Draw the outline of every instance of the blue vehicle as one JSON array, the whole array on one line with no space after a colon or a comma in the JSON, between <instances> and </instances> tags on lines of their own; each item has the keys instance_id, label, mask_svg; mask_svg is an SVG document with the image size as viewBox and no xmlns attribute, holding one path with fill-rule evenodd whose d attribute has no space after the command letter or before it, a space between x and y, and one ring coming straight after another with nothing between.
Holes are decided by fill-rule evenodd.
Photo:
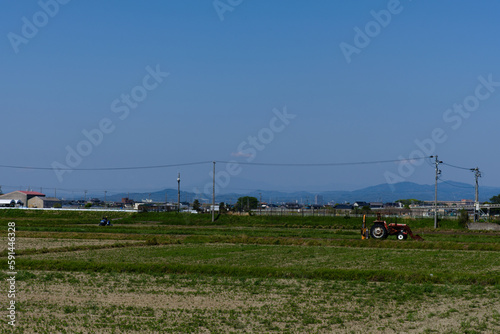
<instances>
[{"instance_id":1,"label":"blue vehicle","mask_svg":"<svg viewBox=\"0 0 500 334\"><path fill-rule=\"evenodd\" d=\"M111 221L107 218L109 217L103 217L100 222L99 225L100 226L114 226L109 222Z\"/></svg>"}]
</instances>

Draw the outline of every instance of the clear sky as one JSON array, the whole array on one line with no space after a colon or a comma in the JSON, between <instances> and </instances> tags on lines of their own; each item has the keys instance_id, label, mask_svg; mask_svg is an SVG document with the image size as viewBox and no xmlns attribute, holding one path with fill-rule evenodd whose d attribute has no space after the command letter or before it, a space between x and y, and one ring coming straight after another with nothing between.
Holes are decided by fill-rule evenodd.
<instances>
[{"instance_id":1,"label":"clear sky","mask_svg":"<svg viewBox=\"0 0 500 334\"><path fill-rule=\"evenodd\" d=\"M177 187L177 175L180 171L183 190L202 189L210 180L211 164L153 169L110 171L65 171L69 169L168 165L217 160L259 163L309 164L406 160L399 162L346 166L292 167L217 164L219 191L243 192L261 188L277 190L346 190L389 182L408 181L430 185L434 180L433 160L416 158L438 154L441 161L458 167L478 167L483 173L481 185L500 186L499 159L497 141L500 122L500 1L441 1L407 0L395 1L185 0L181 1L75 0L1 1L0 26L0 51L1 165L43 167L49 170L0 168L0 184L5 192L31 186L34 190L55 188L74 191L149 191ZM441 165L443 180L473 183L474 177L470 171Z\"/></svg>"}]
</instances>

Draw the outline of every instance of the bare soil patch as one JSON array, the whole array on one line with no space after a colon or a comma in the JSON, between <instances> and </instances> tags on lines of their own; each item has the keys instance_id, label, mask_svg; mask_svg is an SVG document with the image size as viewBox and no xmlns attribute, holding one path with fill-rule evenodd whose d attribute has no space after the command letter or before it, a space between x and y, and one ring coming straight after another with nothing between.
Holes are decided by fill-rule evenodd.
<instances>
[{"instance_id":1,"label":"bare soil patch","mask_svg":"<svg viewBox=\"0 0 500 334\"><path fill-rule=\"evenodd\" d=\"M216 332L295 333L317 332L324 333L498 333L500 329L500 289L494 287L444 286L439 287L408 285L389 283L344 282L297 279L269 279L166 275L158 276L127 274L103 274L44 272L38 271L32 273L34 277L18 282L19 298L19 327L26 332L109 333L160 333L169 332L212 333ZM409 289L417 289L415 293L401 293Z\"/></svg>"}]
</instances>

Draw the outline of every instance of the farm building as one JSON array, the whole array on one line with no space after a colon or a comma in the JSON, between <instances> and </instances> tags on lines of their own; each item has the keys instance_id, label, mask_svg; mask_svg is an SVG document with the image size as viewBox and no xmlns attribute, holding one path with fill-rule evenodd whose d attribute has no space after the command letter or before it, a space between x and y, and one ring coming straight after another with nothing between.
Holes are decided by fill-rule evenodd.
<instances>
[{"instance_id":1,"label":"farm building","mask_svg":"<svg viewBox=\"0 0 500 334\"><path fill-rule=\"evenodd\" d=\"M54 208L56 204L61 204L61 200L51 197L38 197L38 196L32 198L28 200L28 207L31 208Z\"/></svg>"},{"instance_id":2,"label":"farm building","mask_svg":"<svg viewBox=\"0 0 500 334\"><path fill-rule=\"evenodd\" d=\"M15 191L10 193L6 194L0 196L0 199L7 199L14 200L19 202L20 201L23 205L27 205L29 200L32 198L37 197L45 197L46 195L42 193L31 191Z\"/></svg>"}]
</instances>

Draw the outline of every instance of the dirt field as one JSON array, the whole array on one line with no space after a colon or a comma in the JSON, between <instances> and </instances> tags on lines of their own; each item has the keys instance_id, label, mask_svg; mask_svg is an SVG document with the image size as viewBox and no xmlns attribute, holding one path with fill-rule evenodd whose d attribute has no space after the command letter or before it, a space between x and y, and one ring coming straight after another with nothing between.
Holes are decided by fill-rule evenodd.
<instances>
[{"instance_id":1,"label":"dirt field","mask_svg":"<svg viewBox=\"0 0 500 334\"><path fill-rule=\"evenodd\" d=\"M390 283L337 282L317 280L285 279L241 279L220 277L167 275L163 276L124 274L98 274L47 272L29 272L18 284L20 305L17 333L146 333L182 332L191 333L267 332L310 333L498 333L500 329L500 288L488 287L415 285Z\"/></svg>"},{"instance_id":2,"label":"dirt field","mask_svg":"<svg viewBox=\"0 0 500 334\"><path fill-rule=\"evenodd\" d=\"M476 233L458 228L441 231L429 230L425 242L386 240L361 242L357 229L345 227L359 225L352 219L339 218L337 222L324 218L313 220L274 219L270 226L254 217L222 217L217 226L210 225L209 217L196 215L197 222L184 226L184 216L147 214L127 218L127 224L116 224L112 230L96 229L94 225L68 223L69 217L50 214L19 212L16 220L15 269L16 333L364 333L500 333L500 241L498 232ZM0 333L13 333L6 317L0 317ZM0 239L0 251L8 255L8 240L5 233ZM12 298L0 293L0 305L8 305ZM7 287L8 269L0 271L0 277ZM144 229L143 221L148 221L155 228ZM93 220L85 212L78 220Z\"/></svg>"}]
</instances>

